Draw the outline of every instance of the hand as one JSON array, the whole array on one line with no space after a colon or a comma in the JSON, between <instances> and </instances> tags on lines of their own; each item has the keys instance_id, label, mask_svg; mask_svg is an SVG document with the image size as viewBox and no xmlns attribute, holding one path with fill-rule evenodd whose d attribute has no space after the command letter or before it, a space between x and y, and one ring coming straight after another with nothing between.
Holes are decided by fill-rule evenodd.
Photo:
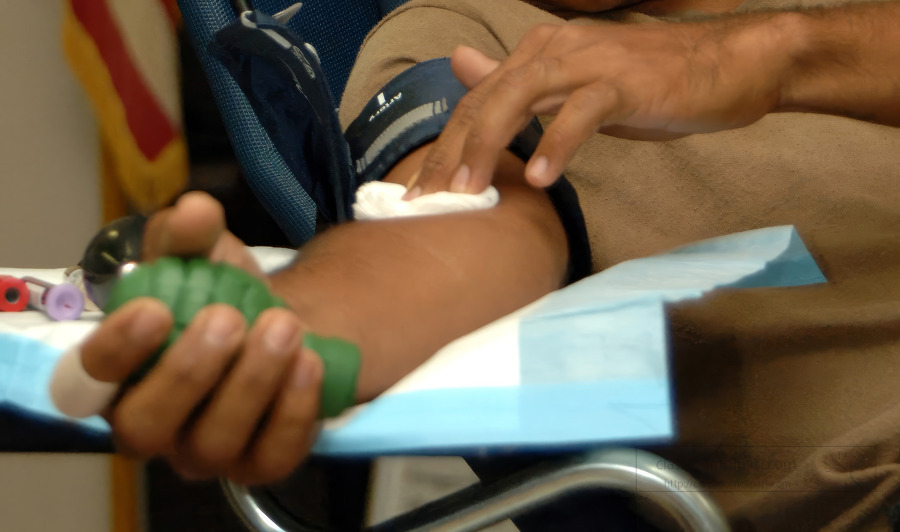
<instances>
[{"instance_id":1,"label":"hand","mask_svg":"<svg viewBox=\"0 0 900 532\"><path fill-rule=\"evenodd\" d=\"M557 179L577 150L595 132L633 139L664 140L691 134L740 127L754 122L773 109L779 98L779 78L788 67L787 58L778 57L777 24L769 24L765 17L737 17L700 23L673 24L567 25L541 25L530 30L504 62L493 61L474 49L460 46L450 60L457 78L471 90L459 103L445 129L432 148L405 198L443 190L478 193L490 183L499 154L535 115L556 114L526 167L525 177L533 186L548 186Z\"/></svg>"},{"instance_id":2,"label":"hand","mask_svg":"<svg viewBox=\"0 0 900 532\"><path fill-rule=\"evenodd\" d=\"M317 355L300 347L304 325L289 309L267 309L249 328L236 308L213 304L202 309L144 379L125 391L107 413L119 450L138 458L167 457L176 471L189 480L223 475L243 484L269 483L287 476L301 462L314 442L323 364ZM222 207L205 194L191 193L149 221L144 240L144 257L148 259L166 255L204 256L214 261L226 261L262 276L258 266L238 239L226 231ZM133 300L109 316L81 348L83 367L93 378L108 382L122 382L165 341L174 320L168 309L158 300L144 298Z\"/></svg>"}]
</instances>

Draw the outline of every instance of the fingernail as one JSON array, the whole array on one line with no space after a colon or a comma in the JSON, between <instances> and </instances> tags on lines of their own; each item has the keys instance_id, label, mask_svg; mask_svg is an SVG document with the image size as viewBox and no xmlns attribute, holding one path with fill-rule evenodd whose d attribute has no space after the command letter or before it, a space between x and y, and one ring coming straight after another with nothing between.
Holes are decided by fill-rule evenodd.
<instances>
[{"instance_id":1,"label":"fingernail","mask_svg":"<svg viewBox=\"0 0 900 532\"><path fill-rule=\"evenodd\" d=\"M238 326L233 319L225 313L217 311L213 309L209 309L205 311L208 312L204 329L204 340L209 344L215 346L222 346L230 343L233 338L238 331Z\"/></svg>"},{"instance_id":2,"label":"fingernail","mask_svg":"<svg viewBox=\"0 0 900 532\"><path fill-rule=\"evenodd\" d=\"M470 169L466 164L462 164L458 169L451 181L450 186L450 192L461 193L465 192L468 183L470 179Z\"/></svg>"},{"instance_id":3,"label":"fingernail","mask_svg":"<svg viewBox=\"0 0 900 532\"><path fill-rule=\"evenodd\" d=\"M410 179L407 184L407 189L408 189L414 186L418 179L421 173L421 168L414 173Z\"/></svg>"},{"instance_id":4,"label":"fingernail","mask_svg":"<svg viewBox=\"0 0 900 532\"><path fill-rule=\"evenodd\" d=\"M533 184L537 184L544 183L549 180L545 176L548 166L548 161L547 157L542 155L530 161L526 168L526 179Z\"/></svg>"},{"instance_id":5,"label":"fingernail","mask_svg":"<svg viewBox=\"0 0 900 532\"><path fill-rule=\"evenodd\" d=\"M264 334L264 341L267 347L272 354L284 354L293 350L299 343L299 326L296 321L285 316L275 320L268 328Z\"/></svg>"},{"instance_id":6,"label":"fingernail","mask_svg":"<svg viewBox=\"0 0 900 532\"><path fill-rule=\"evenodd\" d=\"M302 353L300 361L294 367L291 383L296 389L305 389L309 387L318 379L321 368L321 361L315 353L306 350Z\"/></svg>"},{"instance_id":7,"label":"fingernail","mask_svg":"<svg viewBox=\"0 0 900 532\"><path fill-rule=\"evenodd\" d=\"M401 200L408 201L414 199L418 197L422 194L422 188L417 186L407 191L402 197Z\"/></svg>"}]
</instances>

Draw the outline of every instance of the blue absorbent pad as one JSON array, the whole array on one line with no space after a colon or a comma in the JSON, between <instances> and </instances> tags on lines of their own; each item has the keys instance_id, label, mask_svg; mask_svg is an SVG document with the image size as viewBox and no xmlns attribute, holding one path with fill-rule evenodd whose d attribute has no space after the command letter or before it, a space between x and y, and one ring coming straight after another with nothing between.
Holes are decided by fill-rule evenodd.
<instances>
[{"instance_id":1,"label":"blue absorbent pad","mask_svg":"<svg viewBox=\"0 0 900 532\"><path fill-rule=\"evenodd\" d=\"M78 420L70 419L58 412L49 395L49 383L56 361L62 353L61 349L34 339L13 334L0 332L0 391L0 407L16 407L20 416L28 415L39 421L46 423L57 423L73 428L77 427L90 435L101 435L109 432L109 424L99 416Z\"/></svg>"},{"instance_id":2,"label":"blue absorbent pad","mask_svg":"<svg viewBox=\"0 0 900 532\"><path fill-rule=\"evenodd\" d=\"M49 393L49 383L56 361L66 348L81 341L96 325L103 314L96 312L87 312L77 321L55 322L39 311L29 310L15 313L0 313L0 451L106 451L110 449L108 424L100 416L81 420L73 420L59 413L52 403ZM0 274L18 277L31 276L52 283L64 282L64 269L22 269L0 268Z\"/></svg>"},{"instance_id":3,"label":"blue absorbent pad","mask_svg":"<svg viewBox=\"0 0 900 532\"><path fill-rule=\"evenodd\" d=\"M667 442L675 436L664 304L697 298L715 288L788 287L826 282L824 277L793 228L785 225L711 239L655 256L625 262L551 294L446 346L382 396L326 423L314 451L318 454L338 456L369 456L391 454L447 454L470 455L501 451L581 449L611 443ZM110 429L102 419L68 420L54 409L47 391L54 364L67 345L77 344L98 323L97 315L75 322L51 322L36 312L0 314L0 411L26 413L39 423L59 423L68 438L74 425L86 435L102 435ZM282 264L284 260L267 261L263 249L256 253L263 264ZM27 275L41 272L0 270L0 274Z\"/></svg>"},{"instance_id":4,"label":"blue absorbent pad","mask_svg":"<svg viewBox=\"0 0 900 532\"><path fill-rule=\"evenodd\" d=\"M625 262L555 292L521 310L448 345L387 393L325 427L315 451L328 455L419 454L451 454L470 455L501 451L550 451L586 448L612 443L660 443L676 437L664 304L694 299L715 288L788 287L826 282L824 277L793 227L783 225L711 239L655 256Z\"/></svg>"}]
</instances>

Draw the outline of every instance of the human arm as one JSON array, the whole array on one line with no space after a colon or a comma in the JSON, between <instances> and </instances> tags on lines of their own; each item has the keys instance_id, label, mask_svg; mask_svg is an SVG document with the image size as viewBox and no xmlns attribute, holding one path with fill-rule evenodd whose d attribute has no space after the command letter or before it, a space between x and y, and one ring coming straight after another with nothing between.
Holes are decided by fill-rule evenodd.
<instances>
[{"instance_id":1,"label":"human arm","mask_svg":"<svg viewBox=\"0 0 900 532\"><path fill-rule=\"evenodd\" d=\"M332 228L303 248L298 259L290 268L269 278L272 288L294 310L274 309L264 313L249 327L234 309L214 304L203 310L142 381L126 391L107 415L121 448L138 457L166 456L185 477L227 476L246 483L270 482L286 475L302 460L313 441L322 367L315 354L301 348L299 335L306 330L342 337L358 344L363 355L357 398L371 399L421 363L443 344L519 307L560 285L567 267L566 238L545 194L523 185L522 163L510 156L499 168L500 205L489 210L423 218L354 223ZM171 315L154 300L138 300L113 313L81 348L84 367L97 380L120 382L156 349L171 325ZM202 255L254 269L240 242L225 231L221 208L207 196L191 195L152 219L147 227L145 255ZM400 161L387 179L403 183L421 162L423 149Z\"/></svg>"},{"instance_id":2,"label":"human arm","mask_svg":"<svg viewBox=\"0 0 900 532\"><path fill-rule=\"evenodd\" d=\"M558 177L581 143L596 132L627 138L657 140L745 126L774 111L806 111L844 115L890 125L900 125L900 35L894 30L900 17L900 2L885 2L796 12L751 13L685 23L596 25L545 25L532 29L501 64L470 48L459 48L453 55L454 73L472 91L462 100L424 165L410 197L440 190L477 192L487 186L497 154L507 145L515 131L536 114L557 114L527 166L526 175L532 185L546 186Z\"/></svg>"},{"instance_id":3,"label":"human arm","mask_svg":"<svg viewBox=\"0 0 900 532\"><path fill-rule=\"evenodd\" d=\"M284 296L311 329L326 335L339 334L365 347L358 398L371 399L449 341L515 309L562 285L567 263L566 239L549 199L542 193L532 194L522 181L523 162L506 153L497 175L501 200L496 208L446 215L349 224L332 229L302 249L301 260L293 267L271 278L276 291ZM428 148L421 149L401 161L386 180L404 183L421 162Z\"/></svg>"},{"instance_id":4,"label":"human arm","mask_svg":"<svg viewBox=\"0 0 900 532\"><path fill-rule=\"evenodd\" d=\"M784 73L780 86L780 97L773 111L802 111L840 115L892 126L900 127L900 34L897 30L900 19L900 2L892 1L847 6L829 9L816 9L795 13L785 13L780 15L789 19L797 34L792 40L793 60L790 68Z\"/></svg>"}]
</instances>

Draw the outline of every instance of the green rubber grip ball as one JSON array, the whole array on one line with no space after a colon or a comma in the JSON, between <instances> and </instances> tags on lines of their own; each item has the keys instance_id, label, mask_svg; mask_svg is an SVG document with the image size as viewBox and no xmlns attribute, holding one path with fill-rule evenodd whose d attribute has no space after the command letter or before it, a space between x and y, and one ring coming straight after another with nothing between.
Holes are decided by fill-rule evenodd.
<instances>
[{"instance_id":1,"label":"green rubber grip ball","mask_svg":"<svg viewBox=\"0 0 900 532\"><path fill-rule=\"evenodd\" d=\"M248 324L252 324L263 310L274 307L286 307L284 301L270 293L261 280L238 268L224 263L212 263L203 258L187 259L164 257L152 263L142 263L116 281L104 310L108 315L132 299L147 296L161 300L171 311L174 318L174 325L168 339L160 349L128 378L127 383L132 383L141 379L159 359L165 349L176 340L198 311L208 304L221 303L230 305L242 312ZM305 333L303 345L320 355L324 368L320 406L320 418L334 417L353 405L360 362L359 349L353 344L335 337L323 337L310 333Z\"/></svg>"}]
</instances>

